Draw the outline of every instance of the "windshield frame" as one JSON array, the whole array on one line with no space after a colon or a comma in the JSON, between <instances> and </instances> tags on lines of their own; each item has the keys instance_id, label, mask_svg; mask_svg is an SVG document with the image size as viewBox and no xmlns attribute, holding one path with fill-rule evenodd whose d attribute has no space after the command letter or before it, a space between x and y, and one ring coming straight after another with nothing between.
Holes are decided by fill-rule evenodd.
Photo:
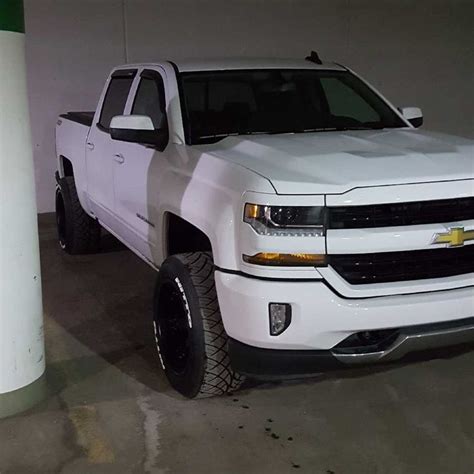
<instances>
[{"instance_id":1,"label":"windshield frame","mask_svg":"<svg viewBox=\"0 0 474 474\"><path fill-rule=\"evenodd\" d=\"M186 76L194 76L227 73L248 73L279 71L286 72L298 72L307 71L319 73L333 73L336 75L344 74L350 76L368 90L384 106L388 109L399 122L400 126L386 127L392 129L399 129L412 128L410 124L403 116L398 109L394 106L376 89L358 75L349 69L335 69L327 68L321 69L297 67L298 68L273 68L251 68L219 69L192 71L180 71L176 74L177 78L181 112L185 142L188 145L203 145L216 142L231 136L248 135L262 135L266 134L278 135L298 133L316 133L349 130L380 130L380 127L327 128L293 131L295 130L272 132L257 131L246 133L224 133L214 135L215 140L211 141L193 141L190 121L184 88L184 80Z\"/></svg>"}]
</instances>

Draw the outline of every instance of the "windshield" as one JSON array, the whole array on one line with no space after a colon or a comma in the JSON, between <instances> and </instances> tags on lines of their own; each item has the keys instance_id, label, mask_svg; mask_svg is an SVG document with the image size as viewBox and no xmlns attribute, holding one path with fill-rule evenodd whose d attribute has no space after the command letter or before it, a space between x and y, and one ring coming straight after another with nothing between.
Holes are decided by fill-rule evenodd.
<instances>
[{"instance_id":1,"label":"windshield","mask_svg":"<svg viewBox=\"0 0 474 474\"><path fill-rule=\"evenodd\" d=\"M183 106L188 142L194 144L215 142L230 135L296 133L339 130L374 129L401 127L407 126L389 105L358 78L349 72L343 71L317 70L268 69L264 70L236 70L181 73Z\"/></svg>"}]
</instances>

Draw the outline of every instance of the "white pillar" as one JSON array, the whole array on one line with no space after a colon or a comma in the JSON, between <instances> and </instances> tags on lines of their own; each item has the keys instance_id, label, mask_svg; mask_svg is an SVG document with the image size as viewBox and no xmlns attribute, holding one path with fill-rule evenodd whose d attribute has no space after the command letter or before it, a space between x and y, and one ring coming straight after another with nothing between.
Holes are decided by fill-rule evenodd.
<instances>
[{"instance_id":1,"label":"white pillar","mask_svg":"<svg viewBox=\"0 0 474 474\"><path fill-rule=\"evenodd\" d=\"M37 401L44 387L43 378L45 367L41 284L34 175L27 94L25 58L25 42L22 0L0 0L0 418L25 409Z\"/></svg>"}]
</instances>

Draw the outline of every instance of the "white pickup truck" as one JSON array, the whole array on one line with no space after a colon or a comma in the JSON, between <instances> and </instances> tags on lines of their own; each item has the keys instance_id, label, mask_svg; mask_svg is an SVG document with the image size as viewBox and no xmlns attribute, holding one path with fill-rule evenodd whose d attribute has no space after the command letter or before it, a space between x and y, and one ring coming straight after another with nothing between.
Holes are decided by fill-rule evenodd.
<instances>
[{"instance_id":1,"label":"white pickup truck","mask_svg":"<svg viewBox=\"0 0 474 474\"><path fill-rule=\"evenodd\" d=\"M409 352L474 342L474 141L416 129L423 123L419 108L396 108L351 70L335 63L322 63L314 53L305 60L231 60L123 65L114 69L107 80L95 112L72 112L59 116L56 133L58 166L56 200L59 243L70 255L98 250L101 226L109 231L158 272L154 304L154 328L160 361L172 386L187 397L218 395L237 389L247 375L259 377L287 377L320 372L324 368L396 360Z\"/></svg>"}]
</instances>

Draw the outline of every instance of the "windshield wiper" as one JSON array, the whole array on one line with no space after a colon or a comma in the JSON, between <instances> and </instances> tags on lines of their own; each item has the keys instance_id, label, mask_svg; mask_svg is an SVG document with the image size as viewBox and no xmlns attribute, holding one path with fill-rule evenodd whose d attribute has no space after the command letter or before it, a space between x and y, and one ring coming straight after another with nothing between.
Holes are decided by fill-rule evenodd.
<instances>
[{"instance_id":1,"label":"windshield wiper","mask_svg":"<svg viewBox=\"0 0 474 474\"><path fill-rule=\"evenodd\" d=\"M339 131L372 130L380 130L384 127L377 127L357 126L341 126L337 127L326 127L314 128L297 130L290 132L286 133L303 133L324 132Z\"/></svg>"},{"instance_id":2,"label":"windshield wiper","mask_svg":"<svg viewBox=\"0 0 474 474\"><path fill-rule=\"evenodd\" d=\"M385 127L381 126L379 127L371 126L351 126L345 127L347 126L343 126L341 127L336 127L337 131L343 131L362 130L381 130Z\"/></svg>"},{"instance_id":3,"label":"windshield wiper","mask_svg":"<svg viewBox=\"0 0 474 474\"><path fill-rule=\"evenodd\" d=\"M322 127L318 128L313 128L297 130L289 133L306 133L319 132L331 131L335 131L339 130L335 127Z\"/></svg>"},{"instance_id":4,"label":"windshield wiper","mask_svg":"<svg viewBox=\"0 0 474 474\"><path fill-rule=\"evenodd\" d=\"M269 131L241 131L240 133L239 131L237 135L253 135L270 134L274 132Z\"/></svg>"},{"instance_id":5,"label":"windshield wiper","mask_svg":"<svg viewBox=\"0 0 474 474\"><path fill-rule=\"evenodd\" d=\"M237 131L235 132L230 132L226 133L214 134L199 136L199 139L208 139L219 138L223 138L231 136L255 135L266 134L270 134L274 132L266 131Z\"/></svg>"},{"instance_id":6,"label":"windshield wiper","mask_svg":"<svg viewBox=\"0 0 474 474\"><path fill-rule=\"evenodd\" d=\"M230 136L236 136L239 134L237 133L220 133L222 134L217 134L203 135L198 137L198 139L207 139L220 138L224 138Z\"/></svg>"},{"instance_id":7,"label":"windshield wiper","mask_svg":"<svg viewBox=\"0 0 474 474\"><path fill-rule=\"evenodd\" d=\"M260 135L265 134L273 135L274 134L311 133L318 132L341 131L373 130L381 130L385 128L382 126L378 127L360 126L340 126L338 127L323 127L315 128L301 129L286 131L252 131L248 130L244 131L238 131L225 133L205 135L199 137L199 140L203 140L225 138L231 136Z\"/></svg>"}]
</instances>

